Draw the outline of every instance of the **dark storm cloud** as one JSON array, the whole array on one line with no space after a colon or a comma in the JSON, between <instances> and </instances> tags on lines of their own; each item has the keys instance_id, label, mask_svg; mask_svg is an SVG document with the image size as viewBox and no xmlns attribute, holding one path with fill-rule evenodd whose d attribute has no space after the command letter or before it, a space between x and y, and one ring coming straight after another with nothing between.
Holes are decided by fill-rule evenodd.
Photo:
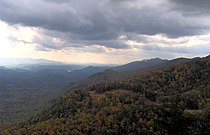
<instances>
[{"instance_id":1,"label":"dark storm cloud","mask_svg":"<svg viewBox=\"0 0 210 135\"><path fill-rule=\"evenodd\" d=\"M168 0L173 3L171 4L175 4L174 6L177 10L184 11L184 14L187 15L209 15L210 13L210 0Z\"/></svg>"},{"instance_id":2,"label":"dark storm cloud","mask_svg":"<svg viewBox=\"0 0 210 135\"><path fill-rule=\"evenodd\" d=\"M38 0L34 2L35 1L27 0L23 0L21 1L19 0L11 2L12 1L7 1L1 0L0 3L1 7L0 12L0 16L3 21L6 21L12 24L20 24L28 26L41 27L54 30L66 32L69 31L77 32L78 27L79 28L83 29L88 28L91 22L89 22L77 14L71 6L54 4L48 4L45 2Z\"/></svg>"},{"instance_id":3,"label":"dark storm cloud","mask_svg":"<svg viewBox=\"0 0 210 135\"><path fill-rule=\"evenodd\" d=\"M168 0L172 3L162 2L153 2L145 0L35 0L37 1L29 0L9 0L11 1L0 0L0 19L11 24L20 24L20 25L36 27L44 29L43 33L48 33L52 38L55 37L59 38L63 41L60 46L58 45L42 43L43 47L59 49L64 47L79 46L83 44L83 46L92 45L96 44L110 48L114 48L118 49L123 48L129 48L123 40L117 39L122 35L126 35L132 39L132 35L137 34L150 35L163 34L169 37L175 38L183 36L188 36L202 34L209 32L210 27L209 23L202 21L208 18L200 18L192 16L188 17L183 17L181 12L174 10L174 6L182 8L179 3L189 4L180 0L177 2L174 0Z\"/></svg>"}]
</instances>

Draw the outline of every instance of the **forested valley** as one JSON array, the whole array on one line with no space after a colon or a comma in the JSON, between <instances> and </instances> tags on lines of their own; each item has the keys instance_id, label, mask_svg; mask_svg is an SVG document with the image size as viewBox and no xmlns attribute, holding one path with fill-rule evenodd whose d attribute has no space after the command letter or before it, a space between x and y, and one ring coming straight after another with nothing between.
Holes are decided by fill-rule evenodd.
<instances>
[{"instance_id":1,"label":"forested valley","mask_svg":"<svg viewBox=\"0 0 210 135\"><path fill-rule=\"evenodd\" d=\"M30 118L26 119L22 122L9 127L4 130L2 134L9 135L13 134L22 135L34 134L47 135L55 135L59 134L66 135L120 135L127 134L132 135L136 134L145 135L180 135L184 134L189 135L210 135L210 56L202 58L196 58L179 63L157 66L148 70L143 69L128 71L115 71L110 70L95 74L74 84L70 85L66 88L66 93L55 101L49 106L45 108L37 114L33 114ZM85 80L90 83L83 85ZM105 77L100 80L101 76Z\"/></svg>"}]
</instances>

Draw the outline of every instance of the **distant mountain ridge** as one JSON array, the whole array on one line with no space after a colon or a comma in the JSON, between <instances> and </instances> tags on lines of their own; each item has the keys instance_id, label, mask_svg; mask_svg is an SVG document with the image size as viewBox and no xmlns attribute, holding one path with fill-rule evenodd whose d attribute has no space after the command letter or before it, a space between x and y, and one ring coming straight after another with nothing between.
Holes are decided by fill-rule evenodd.
<instances>
[{"instance_id":1,"label":"distant mountain ridge","mask_svg":"<svg viewBox=\"0 0 210 135\"><path fill-rule=\"evenodd\" d=\"M20 66L29 65L34 65L38 64L47 65L59 65L64 64L64 63L56 61L48 60L44 59L40 59L24 58L0 58L0 66L11 67L19 66L20 68Z\"/></svg>"},{"instance_id":2,"label":"distant mountain ridge","mask_svg":"<svg viewBox=\"0 0 210 135\"><path fill-rule=\"evenodd\" d=\"M113 70L122 71L126 71L130 70L141 69L156 65L164 63L170 61L168 60L158 58L154 58L152 59L144 60L140 61L136 61L123 65L112 68Z\"/></svg>"},{"instance_id":3,"label":"distant mountain ridge","mask_svg":"<svg viewBox=\"0 0 210 135\"><path fill-rule=\"evenodd\" d=\"M144 60L140 61L136 61L123 65L110 68L107 68L101 69L102 71L91 75L73 84L71 84L72 89L76 88L77 87L86 87L88 86L97 84L110 82L117 81L123 78L127 78L136 74L140 74L142 75L157 69L158 68L166 67L174 65L179 64L185 63L191 61L192 59L183 58L179 58L171 60L164 60L159 58L156 58L152 59ZM86 70L84 69L82 70L84 70L83 72Z\"/></svg>"},{"instance_id":4,"label":"distant mountain ridge","mask_svg":"<svg viewBox=\"0 0 210 135\"><path fill-rule=\"evenodd\" d=\"M101 65L93 64L95 65L85 64L70 64L56 61L43 59L22 58L21 58L0 58L0 67L7 67L5 68L11 67L29 69L31 68L36 69L34 68L47 69L48 67L51 69L58 68L55 66L67 66L61 68L65 68L69 66L74 66L74 67L71 71L88 67L95 67L100 68L101 66L103 70L104 68L113 70L118 71L124 71L141 69L154 66L157 65L163 64L163 63L167 64L167 62L172 63L172 60L174 64L178 63L181 61L186 61L191 59L183 58L179 58L171 60L164 59L158 58L147 59L139 61L135 61L125 64L117 66L112 65Z\"/></svg>"}]
</instances>

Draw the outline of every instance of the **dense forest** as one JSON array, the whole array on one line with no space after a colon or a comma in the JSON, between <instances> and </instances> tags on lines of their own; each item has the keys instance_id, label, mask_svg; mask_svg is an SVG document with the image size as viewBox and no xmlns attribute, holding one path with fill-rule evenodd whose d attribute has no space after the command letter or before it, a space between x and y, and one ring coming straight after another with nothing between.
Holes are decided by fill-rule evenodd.
<instances>
[{"instance_id":1,"label":"dense forest","mask_svg":"<svg viewBox=\"0 0 210 135\"><path fill-rule=\"evenodd\" d=\"M185 63L172 65L168 67L159 68L145 74L135 71L134 75L119 79L115 81L98 83L90 85L86 88L70 92L64 96L50 107L46 109L39 114L35 115L25 122L16 125L4 131L4 135L17 134L23 135L30 134L53 135L59 134L66 135L96 134L94 135L112 135L135 134L148 135L153 134L160 135L164 134L169 135L193 134L194 135L210 135L210 56L203 58L197 58Z\"/></svg>"},{"instance_id":2,"label":"dense forest","mask_svg":"<svg viewBox=\"0 0 210 135\"><path fill-rule=\"evenodd\" d=\"M104 71L108 67L91 67L81 68L86 66L85 65L58 64L54 64L30 64L22 65L14 67L0 67L0 131L14 124L20 123L22 121L27 118L30 118L33 114L37 113L45 107L50 105L54 103L54 101L65 93L67 89L66 88L69 84L79 80L96 73Z\"/></svg>"}]
</instances>

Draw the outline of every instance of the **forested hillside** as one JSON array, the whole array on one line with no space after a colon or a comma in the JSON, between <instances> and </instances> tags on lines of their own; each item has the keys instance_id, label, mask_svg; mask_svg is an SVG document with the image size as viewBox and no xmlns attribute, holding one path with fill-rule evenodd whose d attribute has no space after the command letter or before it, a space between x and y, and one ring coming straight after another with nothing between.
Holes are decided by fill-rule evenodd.
<instances>
[{"instance_id":1,"label":"forested hillside","mask_svg":"<svg viewBox=\"0 0 210 135\"><path fill-rule=\"evenodd\" d=\"M18 123L29 117L34 113L36 113L43 108L54 103L54 101L65 93L67 89L65 87L70 83L72 83L91 75L105 70L107 67L89 67L81 69L80 65L37 65L24 65L24 67L12 68L0 67L0 132L5 128L10 126L15 123Z\"/></svg>"},{"instance_id":2,"label":"forested hillside","mask_svg":"<svg viewBox=\"0 0 210 135\"><path fill-rule=\"evenodd\" d=\"M32 115L37 113L47 106L51 105L63 94L68 91L76 90L103 83L108 83L124 79L134 75L138 72L138 75L142 74L146 74L155 68L164 66L168 66L175 63L180 63L188 61L187 59L164 60L158 59L151 59L133 62L124 65L113 67L102 65L105 67L99 66L100 67L89 66L82 69L82 65L55 64L31 64L19 66L15 68L10 68L0 67L0 114L0 131L10 126L15 123L19 123ZM123 67L124 71L120 71Z\"/></svg>"},{"instance_id":3,"label":"forested hillside","mask_svg":"<svg viewBox=\"0 0 210 135\"><path fill-rule=\"evenodd\" d=\"M172 135L187 134L206 135L210 134L210 56L203 58L196 58L186 63L171 65L170 67L160 68L146 74L139 73L136 70L136 74L120 80L92 85L86 88L72 92L63 97L53 105L38 115L36 115L26 122L15 126L12 128L5 130L4 134L41 134L46 135L61 134L68 135L93 134L97 135L118 134L139 134L146 135L155 134L159 135L164 134Z\"/></svg>"},{"instance_id":4,"label":"forested hillside","mask_svg":"<svg viewBox=\"0 0 210 135\"><path fill-rule=\"evenodd\" d=\"M161 68L162 67L167 67L172 66L178 64L182 64L190 61L192 59L181 58L170 60L162 60L157 58L155 59L151 59L147 60L139 61L132 62L124 65L115 67L108 69L103 72L99 72L77 82L70 86L71 89L85 88L91 86L95 85L108 83L112 82L116 83L116 81L126 80L124 79L127 78L128 78L136 76L136 75L141 76L145 75L153 71Z\"/></svg>"}]
</instances>

